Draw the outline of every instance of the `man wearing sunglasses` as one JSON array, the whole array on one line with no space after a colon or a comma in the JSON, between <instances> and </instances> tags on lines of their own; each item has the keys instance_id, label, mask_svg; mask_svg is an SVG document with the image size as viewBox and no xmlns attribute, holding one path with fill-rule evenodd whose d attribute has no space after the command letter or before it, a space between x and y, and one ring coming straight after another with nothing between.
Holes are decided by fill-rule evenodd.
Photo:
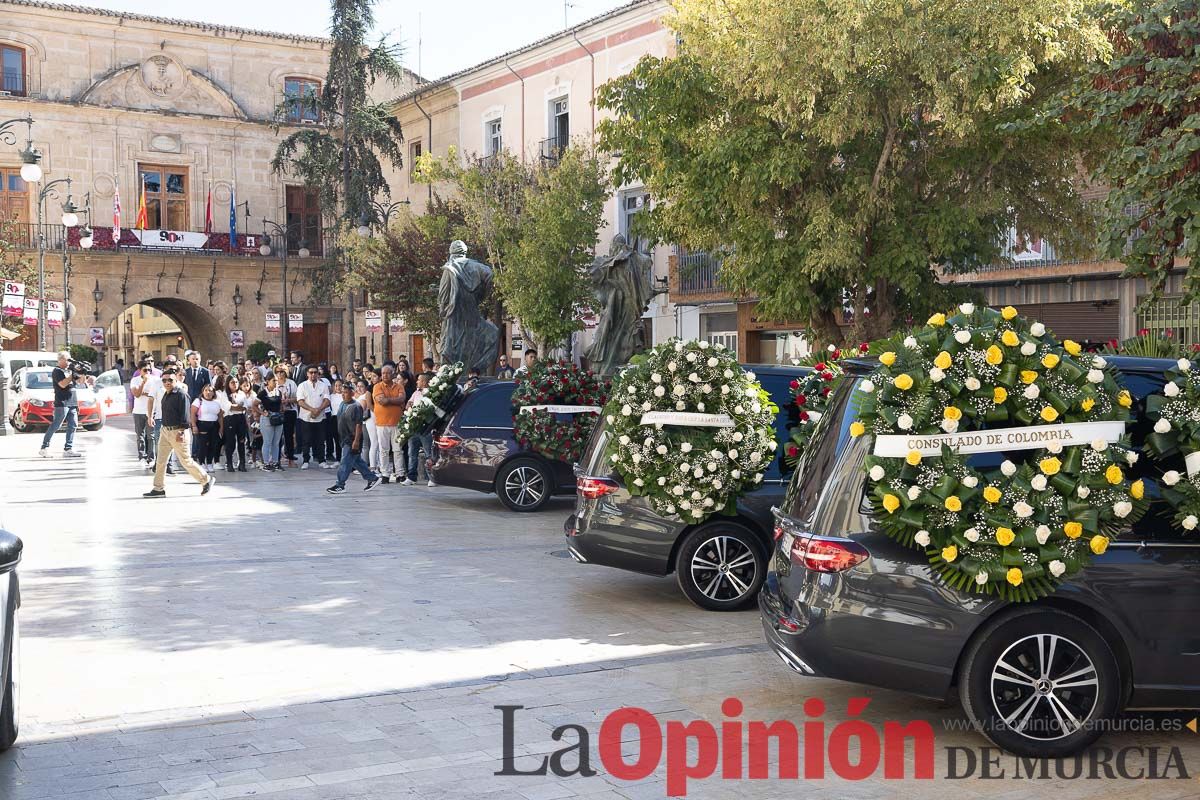
<instances>
[{"instance_id":1,"label":"man wearing sunglasses","mask_svg":"<svg viewBox=\"0 0 1200 800\"><path fill-rule=\"evenodd\" d=\"M179 374L167 369L160 378L162 385L157 397L151 397L148 402L152 424L161 424L161 429L157 445L157 457L152 490L142 495L147 498L165 497L165 473L168 459L173 452L179 462L202 487L201 494L207 495L215 483L215 477L206 473L190 456L191 442L189 413L190 407L187 392L178 384ZM154 419L153 408L157 401L161 410L161 419Z\"/></svg>"}]
</instances>

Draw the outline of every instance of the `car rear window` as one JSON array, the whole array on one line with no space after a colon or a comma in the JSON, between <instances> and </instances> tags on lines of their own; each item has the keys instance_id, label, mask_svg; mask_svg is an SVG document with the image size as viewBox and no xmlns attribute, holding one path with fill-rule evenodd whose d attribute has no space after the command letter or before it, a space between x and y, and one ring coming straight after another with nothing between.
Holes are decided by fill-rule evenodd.
<instances>
[{"instance_id":1,"label":"car rear window","mask_svg":"<svg viewBox=\"0 0 1200 800\"><path fill-rule=\"evenodd\" d=\"M52 387L52 380L51 373L45 372L27 372L25 375L25 387L32 389L48 389Z\"/></svg>"},{"instance_id":2,"label":"car rear window","mask_svg":"<svg viewBox=\"0 0 1200 800\"><path fill-rule=\"evenodd\" d=\"M513 426L511 400L515 385L510 383L483 385L465 398L457 423L458 427L502 428L511 430Z\"/></svg>"}]
</instances>

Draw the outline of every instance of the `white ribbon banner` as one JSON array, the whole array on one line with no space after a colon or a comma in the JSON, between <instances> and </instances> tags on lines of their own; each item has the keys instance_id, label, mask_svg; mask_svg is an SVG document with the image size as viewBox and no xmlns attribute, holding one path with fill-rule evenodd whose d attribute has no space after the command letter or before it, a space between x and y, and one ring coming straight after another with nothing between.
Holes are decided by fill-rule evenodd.
<instances>
[{"instance_id":1,"label":"white ribbon banner","mask_svg":"<svg viewBox=\"0 0 1200 800\"><path fill-rule=\"evenodd\" d=\"M599 413L602 407L587 405L532 405L521 407L520 413L529 413L536 410L543 410L553 413L573 414L590 413Z\"/></svg>"},{"instance_id":2,"label":"white ribbon banner","mask_svg":"<svg viewBox=\"0 0 1200 800\"><path fill-rule=\"evenodd\" d=\"M913 450L919 451L923 457L939 455L944 445L961 454L1038 449L1043 448L1052 441L1059 441L1064 447L1086 445L1095 440L1117 443L1125 432L1125 423L1120 421L1070 423L945 434L923 435L880 435L876 437L873 454L882 457L903 457Z\"/></svg>"},{"instance_id":3,"label":"white ribbon banner","mask_svg":"<svg viewBox=\"0 0 1200 800\"><path fill-rule=\"evenodd\" d=\"M660 424L676 426L697 427L717 427L722 428L735 426L733 421L727 414L711 414L691 412L679 412L660 411L643 413L639 424L646 425Z\"/></svg>"},{"instance_id":4,"label":"white ribbon banner","mask_svg":"<svg viewBox=\"0 0 1200 800\"><path fill-rule=\"evenodd\" d=\"M1200 472L1200 452L1196 452L1194 453L1190 453L1185 456L1185 464L1187 473L1189 476L1193 476Z\"/></svg>"}]
</instances>

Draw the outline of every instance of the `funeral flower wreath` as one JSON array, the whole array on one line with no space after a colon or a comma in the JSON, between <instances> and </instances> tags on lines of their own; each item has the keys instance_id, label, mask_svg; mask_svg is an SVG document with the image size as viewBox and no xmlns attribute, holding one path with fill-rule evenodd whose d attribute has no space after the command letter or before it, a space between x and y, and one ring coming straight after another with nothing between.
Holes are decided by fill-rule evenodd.
<instances>
[{"instance_id":1,"label":"funeral flower wreath","mask_svg":"<svg viewBox=\"0 0 1200 800\"><path fill-rule=\"evenodd\" d=\"M395 441L402 444L415 435L424 434L433 427L438 420L446 416L449 404L460 390L457 382L463 371L463 363L441 365L430 380L429 385L421 397L407 407L396 429Z\"/></svg>"},{"instance_id":2,"label":"funeral flower wreath","mask_svg":"<svg viewBox=\"0 0 1200 800\"><path fill-rule=\"evenodd\" d=\"M812 367L811 371L790 382L790 389L796 409L796 422L790 431L790 441L784 446L784 462L790 468L794 468L807 447L817 423L828 409L829 399L839 384L844 374L842 362L846 357L867 355L869 344L861 343L856 350L845 350L829 344L824 356L818 353L792 361L795 366L807 365Z\"/></svg>"},{"instance_id":3,"label":"funeral flower wreath","mask_svg":"<svg viewBox=\"0 0 1200 800\"><path fill-rule=\"evenodd\" d=\"M895 350L881 353L879 369L857 387L857 420L851 424L851 436L872 436L872 454L865 459L870 502L883 532L901 543L925 550L934 568L953 588L999 595L1009 600L1028 601L1049 593L1106 549L1112 536L1146 512L1143 481L1129 481L1125 470L1138 459L1123 431L1133 401L1102 357L1084 354L1080 345L1069 340L1058 343L1040 322L1026 322L1012 306L999 311L967 303L951 314L935 314L924 327L912 331ZM968 452L1001 452L999 469L981 470L972 465ZM1082 427L1071 423L1112 423Z\"/></svg>"},{"instance_id":4,"label":"funeral flower wreath","mask_svg":"<svg viewBox=\"0 0 1200 800\"><path fill-rule=\"evenodd\" d=\"M607 383L590 370L584 370L568 361L540 363L532 369L518 374L512 399L514 435L520 445L549 458L572 462L579 459L598 419L600 409L606 401Z\"/></svg>"},{"instance_id":5,"label":"funeral flower wreath","mask_svg":"<svg viewBox=\"0 0 1200 800\"><path fill-rule=\"evenodd\" d=\"M1200 370L1187 358L1179 358L1176 367L1166 372L1166 382L1161 393L1149 396L1146 402L1147 417L1154 422L1153 431L1147 435L1147 445L1158 458L1182 456L1185 468L1184 475L1175 469L1163 472L1160 483L1163 496L1177 511L1176 522L1189 532L1200 526Z\"/></svg>"},{"instance_id":6,"label":"funeral flower wreath","mask_svg":"<svg viewBox=\"0 0 1200 800\"><path fill-rule=\"evenodd\" d=\"M777 445L773 425L778 409L752 373L743 371L732 351L711 342L671 339L634 358L615 381L604 412L616 448L610 461L632 495L645 496L655 512L667 516L677 516L691 523L700 522L717 513L734 514L736 497L761 485L764 472L774 457Z\"/></svg>"}]
</instances>

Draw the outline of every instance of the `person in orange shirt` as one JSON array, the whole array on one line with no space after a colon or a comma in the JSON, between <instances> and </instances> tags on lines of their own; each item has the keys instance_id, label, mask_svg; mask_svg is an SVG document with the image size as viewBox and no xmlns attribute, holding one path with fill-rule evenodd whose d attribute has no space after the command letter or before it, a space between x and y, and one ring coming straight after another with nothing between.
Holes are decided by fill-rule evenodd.
<instances>
[{"instance_id":1,"label":"person in orange shirt","mask_svg":"<svg viewBox=\"0 0 1200 800\"><path fill-rule=\"evenodd\" d=\"M394 476L405 475L402 452L394 445L395 430L400 420L406 405L406 395L403 384L395 380L395 365L389 362L384 364L381 371L382 379L373 388L372 393L376 425L380 446L379 456L380 460L379 466L380 474L385 484Z\"/></svg>"}]
</instances>

